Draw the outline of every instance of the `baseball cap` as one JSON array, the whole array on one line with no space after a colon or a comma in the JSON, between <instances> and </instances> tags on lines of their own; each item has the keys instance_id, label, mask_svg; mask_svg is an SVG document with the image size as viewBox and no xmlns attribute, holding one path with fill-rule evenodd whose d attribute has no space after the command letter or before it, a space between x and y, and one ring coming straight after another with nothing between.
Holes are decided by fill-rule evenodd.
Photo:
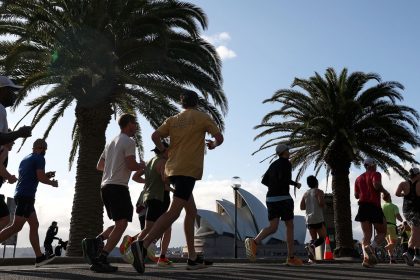
<instances>
[{"instance_id":1,"label":"baseball cap","mask_svg":"<svg viewBox=\"0 0 420 280\"><path fill-rule=\"evenodd\" d=\"M284 144L278 144L276 147L276 153L279 155L284 152L284 151L289 150L289 146L288 146Z\"/></svg>"},{"instance_id":2,"label":"baseball cap","mask_svg":"<svg viewBox=\"0 0 420 280\"><path fill-rule=\"evenodd\" d=\"M415 167L414 167L410 169L409 172L410 177L412 177L418 174L420 174L420 169Z\"/></svg>"},{"instance_id":3,"label":"baseball cap","mask_svg":"<svg viewBox=\"0 0 420 280\"><path fill-rule=\"evenodd\" d=\"M376 164L376 163L374 159L369 157L364 160L364 165L369 166L377 165Z\"/></svg>"},{"instance_id":4,"label":"baseball cap","mask_svg":"<svg viewBox=\"0 0 420 280\"><path fill-rule=\"evenodd\" d=\"M5 76L0 76L0 88L6 87L10 87L15 89L19 89L23 88L23 86L19 86L17 85L11 80Z\"/></svg>"}]
</instances>

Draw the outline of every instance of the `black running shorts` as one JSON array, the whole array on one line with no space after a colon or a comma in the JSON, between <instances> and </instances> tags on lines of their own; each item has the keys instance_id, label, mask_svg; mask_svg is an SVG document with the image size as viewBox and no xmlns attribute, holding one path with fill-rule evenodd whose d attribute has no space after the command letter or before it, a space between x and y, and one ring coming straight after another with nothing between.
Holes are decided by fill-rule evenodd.
<instances>
[{"instance_id":1,"label":"black running shorts","mask_svg":"<svg viewBox=\"0 0 420 280\"><path fill-rule=\"evenodd\" d=\"M29 218L32 213L35 212L34 203L35 203L35 199L31 197L16 196L15 198L14 198L16 206L15 212L15 216L26 217L24 218Z\"/></svg>"},{"instance_id":2,"label":"black running shorts","mask_svg":"<svg viewBox=\"0 0 420 280\"><path fill-rule=\"evenodd\" d=\"M132 221L133 212L133 208L129 191L127 187L122 185L107 184L101 188L101 192L102 200L104 204L108 217L112 220L116 221L125 219L130 222Z\"/></svg>"},{"instance_id":3,"label":"black running shorts","mask_svg":"<svg viewBox=\"0 0 420 280\"><path fill-rule=\"evenodd\" d=\"M325 226L325 223L323 222L319 223L313 224L307 224L307 228L310 229L315 229L313 230L321 229L324 224Z\"/></svg>"},{"instance_id":4,"label":"black running shorts","mask_svg":"<svg viewBox=\"0 0 420 280\"><path fill-rule=\"evenodd\" d=\"M284 200L276 202L266 202L268 213L268 217L269 221L270 221L276 218L280 218L284 221L293 220L294 216L294 203L293 199L286 199L288 200Z\"/></svg>"},{"instance_id":5,"label":"black running shorts","mask_svg":"<svg viewBox=\"0 0 420 280\"><path fill-rule=\"evenodd\" d=\"M188 201L190 197L191 196L195 185L196 179L192 177L186 176L170 176L170 180L171 184L173 184L175 190L173 196L182 199L186 201Z\"/></svg>"},{"instance_id":6,"label":"black running shorts","mask_svg":"<svg viewBox=\"0 0 420 280\"><path fill-rule=\"evenodd\" d=\"M5 201L5 197L4 195L0 195L0 218L2 218L10 215L10 214L9 210Z\"/></svg>"},{"instance_id":7,"label":"black running shorts","mask_svg":"<svg viewBox=\"0 0 420 280\"><path fill-rule=\"evenodd\" d=\"M371 203L365 203L361 202L363 203L359 203L359 206L357 214L355 218L355 221L362 222L369 222L373 224L381 224L383 223L385 218L381 207L379 207Z\"/></svg>"},{"instance_id":8,"label":"black running shorts","mask_svg":"<svg viewBox=\"0 0 420 280\"><path fill-rule=\"evenodd\" d=\"M168 210L170 203L170 198L169 191L165 191L164 194L164 201L162 201L155 199L148 200L145 202L146 208L146 218L144 218L148 221L154 222L163 214Z\"/></svg>"}]
</instances>

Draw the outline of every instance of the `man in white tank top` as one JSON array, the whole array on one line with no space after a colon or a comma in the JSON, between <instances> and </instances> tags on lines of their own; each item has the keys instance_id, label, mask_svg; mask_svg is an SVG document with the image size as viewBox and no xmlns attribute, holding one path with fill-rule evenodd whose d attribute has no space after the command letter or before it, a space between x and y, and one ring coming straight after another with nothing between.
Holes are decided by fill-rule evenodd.
<instances>
[{"instance_id":1,"label":"man in white tank top","mask_svg":"<svg viewBox=\"0 0 420 280\"><path fill-rule=\"evenodd\" d=\"M300 206L300 210L306 210L306 215L307 227L311 237L309 244L305 247L308 252L308 256L311 261L315 261L315 248L323 244L326 236L326 229L325 225L323 212L324 202L324 192L318 188L318 181L315 176L307 176L307 183L310 189L306 191L302 198Z\"/></svg>"}]
</instances>

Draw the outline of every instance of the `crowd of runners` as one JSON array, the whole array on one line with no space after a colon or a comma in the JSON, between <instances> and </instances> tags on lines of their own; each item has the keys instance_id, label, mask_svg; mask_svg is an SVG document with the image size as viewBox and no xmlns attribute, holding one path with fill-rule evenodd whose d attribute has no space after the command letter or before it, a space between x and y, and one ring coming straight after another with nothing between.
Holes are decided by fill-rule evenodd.
<instances>
[{"instance_id":1,"label":"crowd of runners","mask_svg":"<svg viewBox=\"0 0 420 280\"><path fill-rule=\"evenodd\" d=\"M202 178L205 146L211 151L223 143L224 137L211 117L197 109L199 98L195 92L187 91L181 95L182 112L169 118L150 136L156 147L152 150L156 155L146 162L136 160L134 136L138 128L136 118L129 114L123 114L118 119L120 133L106 145L97 164L97 169L103 172L101 187L101 195L108 217L115 223L94 237L86 237L82 242L82 251L92 271L105 273L114 272L119 269L108 262L108 255L118 245L124 260L131 264L140 273L144 273L146 261L156 262L161 268L174 266L166 255L171 237L171 226L180 215L181 211L185 209L184 230L188 250L187 269L193 270L211 266L212 262L205 260L203 254L196 253L194 245L194 225L197 212L193 194L195 182ZM30 226L29 238L36 256L35 265L39 266L47 263L55 257L48 245L45 254L41 252L38 233L38 221L34 205L37 187L39 182L56 187L55 172L45 172L45 154L48 146L44 139L36 139L33 143L33 151L20 162L18 177L7 171L8 154L17 138L31 136L32 127L24 126L14 132L8 130L5 108L14 104L16 90L21 89L5 76L0 76L0 162L0 182L17 183L15 194L16 209L14 221L9 225L9 211L2 195L0 202L0 243L22 229L26 221ZM392 202L390 193L383 187L380 173L376 171L376 161L368 157L364 162L365 172L355 180L354 193L359 205L355 220L360 222L363 233L363 267L373 267L377 262L374 249L385 241L391 264L396 262L393 253L397 241L396 220L403 221L398 209ZM294 202L290 193L290 186L301 189L301 184L292 180L292 166L289 160L290 154L288 145L278 144L275 150L278 159L271 163L261 182L268 188L266 200L269 224L254 237L245 239L246 254L251 261L256 261L258 245L267 237L276 232L281 220L285 222L286 230L287 256L286 265L299 266L304 262L294 254ZM420 170L412 167L409 171L409 179L398 186L395 196L403 197L404 230L406 234L403 258L408 265L420 264ZM315 249L323 244L327 235L323 212L324 204L324 194L318 187L318 179L314 176L309 176L306 181L309 188L304 194L300 203L300 209L305 211L310 240L306 247L310 263L315 261ZM135 206L142 230L134 236L123 235L134 214L128 184L130 178L145 186ZM160 257L155 257L155 243L160 240ZM212 136L213 140L205 139L207 133ZM381 194L385 203L381 207ZM373 229L376 233L372 241Z\"/></svg>"}]
</instances>

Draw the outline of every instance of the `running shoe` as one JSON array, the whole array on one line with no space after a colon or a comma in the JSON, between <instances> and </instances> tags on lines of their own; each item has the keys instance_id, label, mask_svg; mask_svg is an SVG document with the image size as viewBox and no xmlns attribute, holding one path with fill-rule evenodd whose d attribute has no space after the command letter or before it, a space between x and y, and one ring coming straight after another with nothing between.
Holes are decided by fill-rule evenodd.
<instances>
[{"instance_id":1,"label":"running shoe","mask_svg":"<svg viewBox=\"0 0 420 280\"><path fill-rule=\"evenodd\" d=\"M408 266L414 266L413 258L414 258L409 252L405 252L404 254L403 252L403 258L405 262Z\"/></svg>"},{"instance_id":2,"label":"running shoe","mask_svg":"<svg viewBox=\"0 0 420 280\"><path fill-rule=\"evenodd\" d=\"M147 259L153 263L157 263L159 258L160 257L156 257L156 254L157 248L156 244L152 242L147 249Z\"/></svg>"},{"instance_id":3,"label":"running shoe","mask_svg":"<svg viewBox=\"0 0 420 280\"><path fill-rule=\"evenodd\" d=\"M413 263L416 264L420 264L420 256L419 255L415 255L413 259Z\"/></svg>"},{"instance_id":4,"label":"running shoe","mask_svg":"<svg viewBox=\"0 0 420 280\"><path fill-rule=\"evenodd\" d=\"M308 254L308 258L313 261L314 259L315 261L315 246L312 244L307 244L309 245L305 246L305 248Z\"/></svg>"},{"instance_id":5,"label":"running shoe","mask_svg":"<svg viewBox=\"0 0 420 280\"><path fill-rule=\"evenodd\" d=\"M87 263L91 265L93 264L93 260L97 255L96 238L84 238L82 241L82 246L83 256L87 262Z\"/></svg>"},{"instance_id":6,"label":"running shoe","mask_svg":"<svg viewBox=\"0 0 420 280\"><path fill-rule=\"evenodd\" d=\"M369 258L365 257L364 258L362 264L362 266L368 268L372 268L374 267L369 260Z\"/></svg>"},{"instance_id":7,"label":"running shoe","mask_svg":"<svg viewBox=\"0 0 420 280\"><path fill-rule=\"evenodd\" d=\"M303 265L303 261L299 258L295 256L296 257L291 258L287 258L286 265L289 266L301 266Z\"/></svg>"},{"instance_id":8,"label":"running shoe","mask_svg":"<svg viewBox=\"0 0 420 280\"><path fill-rule=\"evenodd\" d=\"M167 258L158 258L157 265L159 267L165 268L174 267L174 265L172 261L171 261Z\"/></svg>"},{"instance_id":9,"label":"running shoe","mask_svg":"<svg viewBox=\"0 0 420 280\"><path fill-rule=\"evenodd\" d=\"M145 264L144 260L145 260L147 254L146 250L143 246L143 241L138 240L133 242L130 246L131 251L133 255L133 262L132 264L136 271L142 274L144 273L145 269Z\"/></svg>"},{"instance_id":10,"label":"running shoe","mask_svg":"<svg viewBox=\"0 0 420 280\"><path fill-rule=\"evenodd\" d=\"M199 254L197 254L197 256L195 260L192 260L188 258L187 262L187 266L186 269L189 270L194 270L203 269L213 265L213 262L205 260L204 259L203 255Z\"/></svg>"},{"instance_id":11,"label":"running shoe","mask_svg":"<svg viewBox=\"0 0 420 280\"><path fill-rule=\"evenodd\" d=\"M35 262L35 267L39 267L43 265L45 265L52 261L55 257L55 255L54 254L48 255L48 256L44 254L43 253L40 257L36 257Z\"/></svg>"},{"instance_id":12,"label":"running shoe","mask_svg":"<svg viewBox=\"0 0 420 280\"><path fill-rule=\"evenodd\" d=\"M370 264L373 266L377 264L378 262L378 260L376 256L373 251L372 247L368 245L366 245L365 248L366 253L368 256L367 255Z\"/></svg>"},{"instance_id":13,"label":"running shoe","mask_svg":"<svg viewBox=\"0 0 420 280\"><path fill-rule=\"evenodd\" d=\"M121 243L119 247L119 252L120 250L121 255L124 255L127 249L131 244L134 240L134 238L128 235L125 235L123 238Z\"/></svg>"},{"instance_id":14,"label":"running shoe","mask_svg":"<svg viewBox=\"0 0 420 280\"><path fill-rule=\"evenodd\" d=\"M254 239L252 238L246 238L244 244L245 242L246 254L247 256L250 261L256 261L257 245Z\"/></svg>"},{"instance_id":15,"label":"running shoe","mask_svg":"<svg viewBox=\"0 0 420 280\"><path fill-rule=\"evenodd\" d=\"M105 256L102 255L97 257L93 260L93 264L90 266L90 270L91 270L98 273L112 273L117 271L119 267L113 266L110 264Z\"/></svg>"}]
</instances>

